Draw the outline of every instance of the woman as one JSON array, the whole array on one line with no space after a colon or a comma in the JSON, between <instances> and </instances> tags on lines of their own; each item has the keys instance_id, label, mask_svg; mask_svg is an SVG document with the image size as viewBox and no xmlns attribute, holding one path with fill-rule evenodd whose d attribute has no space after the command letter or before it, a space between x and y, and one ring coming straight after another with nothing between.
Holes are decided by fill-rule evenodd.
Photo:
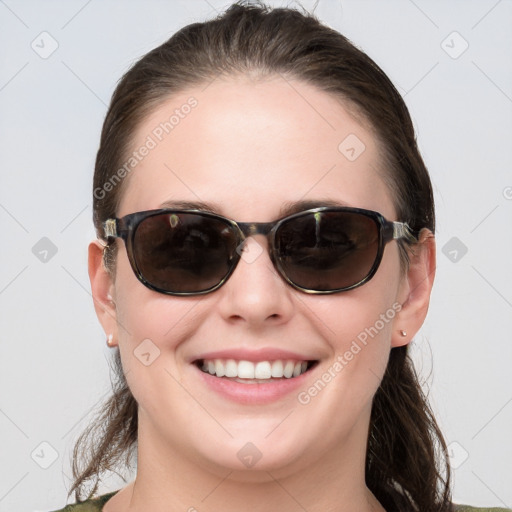
<instances>
[{"instance_id":1,"label":"woman","mask_svg":"<svg viewBox=\"0 0 512 512\"><path fill-rule=\"evenodd\" d=\"M406 349L426 317L435 271L435 219L431 182L415 142L414 131L405 103L379 67L338 33L294 10L235 5L214 21L190 25L136 63L117 86L104 124L94 177L94 220L99 239L89 245L89 272L96 311L117 360L119 381L101 416L75 446L73 494L84 502L66 510L141 511L197 510L202 511L434 511L470 510L452 504L446 444L419 385ZM137 479L119 491L93 499L101 473L128 461L136 449Z\"/></svg>"}]
</instances>

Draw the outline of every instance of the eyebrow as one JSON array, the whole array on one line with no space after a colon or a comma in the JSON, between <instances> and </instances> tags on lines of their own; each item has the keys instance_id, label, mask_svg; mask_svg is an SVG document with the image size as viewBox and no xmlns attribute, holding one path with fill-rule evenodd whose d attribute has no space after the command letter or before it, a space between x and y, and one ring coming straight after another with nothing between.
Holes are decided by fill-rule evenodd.
<instances>
[{"instance_id":1,"label":"eyebrow","mask_svg":"<svg viewBox=\"0 0 512 512\"><path fill-rule=\"evenodd\" d=\"M309 200L289 201L284 202L280 209L279 216L280 218L288 216L302 211L324 206L334 207L349 206L348 204L342 201L330 199L320 199ZM170 200L163 202L160 206L160 208L193 209L204 211L220 215L223 215L221 206L215 203L199 201Z\"/></svg>"}]
</instances>

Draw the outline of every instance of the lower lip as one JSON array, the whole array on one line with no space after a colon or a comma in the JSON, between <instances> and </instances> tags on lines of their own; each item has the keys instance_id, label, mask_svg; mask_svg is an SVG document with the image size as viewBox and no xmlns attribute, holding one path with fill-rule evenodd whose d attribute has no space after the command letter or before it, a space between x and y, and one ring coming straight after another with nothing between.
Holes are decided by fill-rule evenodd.
<instances>
[{"instance_id":1,"label":"lower lip","mask_svg":"<svg viewBox=\"0 0 512 512\"><path fill-rule=\"evenodd\" d=\"M267 383L250 383L246 384L222 377L217 377L203 371L196 367L207 386L224 397L236 402L246 404L264 404L276 401L286 396L304 386L306 380L313 370L311 369L297 377L272 380Z\"/></svg>"}]
</instances>

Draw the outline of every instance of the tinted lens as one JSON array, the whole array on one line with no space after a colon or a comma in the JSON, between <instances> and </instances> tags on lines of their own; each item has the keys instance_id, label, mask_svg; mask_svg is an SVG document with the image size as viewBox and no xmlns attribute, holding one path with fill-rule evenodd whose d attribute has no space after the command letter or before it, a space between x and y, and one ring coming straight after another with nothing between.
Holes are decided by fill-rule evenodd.
<instances>
[{"instance_id":1,"label":"tinted lens","mask_svg":"<svg viewBox=\"0 0 512 512\"><path fill-rule=\"evenodd\" d=\"M289 280L301 287L319 291L326 291L351 287L366 278L373 268L379 253L379 225L372 217L357 213L327 211L305 214L284 222L276 234L276 248L281 257L281 265Z\"/></svg>"},{"instance_id":2,"label":"tinted lens","mask_svg":"<svg viewBox=\"0 0 512 512\"><path fill-rule=\"evenodd\" d=\"M155 287L169 292L200 292L216 286L229 272L232 256L235 252L237 244L236 234L230 224L214 217L190 213L167 213L148 217L139 224L134 234L133 245L134 258L139 271L146 281Z\"/></svg>"}]
</instances>

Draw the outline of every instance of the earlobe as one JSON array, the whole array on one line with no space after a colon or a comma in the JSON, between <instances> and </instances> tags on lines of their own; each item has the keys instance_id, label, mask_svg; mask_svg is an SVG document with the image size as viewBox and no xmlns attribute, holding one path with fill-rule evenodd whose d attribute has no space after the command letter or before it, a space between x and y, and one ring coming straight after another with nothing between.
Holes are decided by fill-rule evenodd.
<instances>
[{"instance_id":1,"label":"earlobe","mask_svg":"<svg viewBox=\"0 0 512 512\"><path fill-rule=\"evenodd\" d=\"M395 326L392 335L391 346L396 347L408 344L423 324L427 314L436 268L436 250L435 237L429 229L425 228L420 231L419 242L415 244L410 252L410 261L408 270L402 281L399 294L401 301L402 307L399 313L395 318Z\"/></svg>"},{"instance_id":2,"label":"earlobe","mask_svg":"<svg viewBox=\"0 0 512 512\"><path fill-rule=\"evenodd\" d=\"M108 346L115 346L118 338L117 333L117 326L116 305L114 301L115 293L115 288L113 280L103 263L103 253L104 247L99 240L94 240L89 244L88 251L88 270L95 311L107 337L112 336L110 339L115 341Z\"/></svg>"}]
</instances>

